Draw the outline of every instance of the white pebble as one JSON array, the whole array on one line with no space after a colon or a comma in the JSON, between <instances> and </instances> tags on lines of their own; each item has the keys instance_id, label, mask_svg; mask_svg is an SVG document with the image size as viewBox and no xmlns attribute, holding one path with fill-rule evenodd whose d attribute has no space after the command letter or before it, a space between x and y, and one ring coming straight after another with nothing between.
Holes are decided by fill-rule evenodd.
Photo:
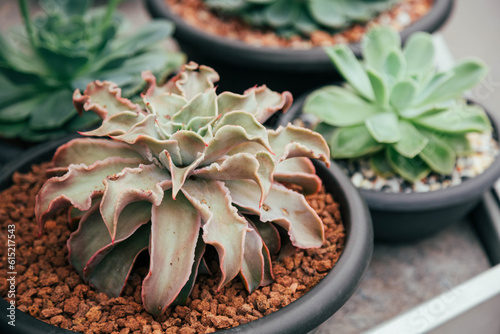
<instances>
[{"instance_id":1,"label":"white pebble","mask_svg":"<svg viewBox=\"0 0 500 334\"><path fill-rule=\"evenodd\" d=\"M362 174L358 172L356 172L351 178L351 182L352 182L354 186L359 188L364 179Z\"/></svg>"},{"instance_id":2,"label":"white pebble","mask_svg":"<svg viewBox=\"0 0 500 334\"><path fill-rule=\"evenodd\" d=\"M404 26L408 26L411 22L411 18L409 14L406 12L400 12L398 16L397 15L397 20L400 25L404 27Z\"/></svg>"},{"instance_id":3,"label":"white pebble","mask_svg":"<svg viewBox=\"0 0 500 334\"><path fill-rule=\"evenodd\" d=\"M373 189L373 183L366 179L364 179L361 183L360 188L367 189Z\"/></svg>"},{"instance_id":4,"label":"white pebble","mask_svg":"<svg viewBox=\"0 0 500 334\"><path fill-rule=\"evenodd\" d=\"M418 181L413 184L413 190L416 192L428 192L430 190L430 186L419 181Z\"/></svg>"}]
</instances>

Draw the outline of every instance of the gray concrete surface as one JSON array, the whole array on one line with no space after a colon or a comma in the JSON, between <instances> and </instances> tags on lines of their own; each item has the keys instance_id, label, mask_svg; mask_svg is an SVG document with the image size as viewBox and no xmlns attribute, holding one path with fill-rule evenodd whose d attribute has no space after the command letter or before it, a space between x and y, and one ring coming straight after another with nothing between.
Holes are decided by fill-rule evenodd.
<instances>
[{"instance_id":1,"label":"gray concrete surface","mask_svg":"<svg viewBox=\"0 0 500 334\"><path fill-rule=\"evenodd\" d=\"M473 97L491 110L500 114L500 1L496 0L456 0L454 10L450 19L440 31L442 34L454 58L458 60L464 57L474 56L480 58L489 66L491 70L488 76L480 86L473 90Z\"/></svg>"}]
</instances>

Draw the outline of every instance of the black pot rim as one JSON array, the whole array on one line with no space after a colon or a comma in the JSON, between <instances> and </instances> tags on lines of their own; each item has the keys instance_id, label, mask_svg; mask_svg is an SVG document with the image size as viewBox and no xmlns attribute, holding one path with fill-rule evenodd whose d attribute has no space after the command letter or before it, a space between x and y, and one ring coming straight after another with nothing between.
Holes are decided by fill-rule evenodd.
<instances>
[{"instance_id":1,"label":"black pot rim","mask_svg":"<svg viewBox=\"0 0 500 334\"><path fill-rule=\"evenodd\" d=\"M473 199L478 197L491 187L496 180L500 177L500 154L498 154L491 165L481 174L473 178L469 179L458 185L434 191L414 193L390 193L374 190L358 189L367 202L370 209L383 211L402 212L430 211L467 202L468 199ZM279 124L283 125L290 121L302 112L302 107L309 93L306 93L296 100L283 119ZM490 111L478 102L468 99L468 103L479 105L485 110L490 120L497 135L500 133L500 116L495 113Z\"/></svg>"},{"instance_id":2,"label":"black pot rim","mask_svg":"<svg viewBox=\"0 0 500 334\"><path fill-rule=\"evenodd\" d=\"M188 43L202 54L209 52L207 56L245 67L266 68L270 70L308 72L333 68L331 62L321 46L306 50L283 48L257 47L238 40L218 36L206 32L188 23L182 18L171 11L165 3L165 0L145 0L148 8L153 17L169 19L175 23L176 29L174 34L177 39ZM403 30L401 36L403 41L416 31L422 31L433 32L440 28L449 17L454 4L454 0L434 0L433 7L426 15ZM350 47L357 56L361 57L361 49L359 43L351 43Z\"/></svg>"},{"instance_id":3,"label":"black pot rim","mask_svg":"<svg viewBox=\"0 0 500 334\"><path fill-rule=\"evenodd\" d=\"M306 333L318 326L328 318L344 304L355 291L368 267L373 249L373 233L371 219L366 204L361 198L359 193L339 168L334 163L328 169L324 164L313 161L317 170L318 175L324 180L325 187L339 189L333 196L341 205L341 211L347 232L345 248L338 261L331 271L319 283L303 296L282 309L264 317L246 324L230 329L221 331L220 333L270 333L268 334L299 332ZM56 148L66 142L68 138L45 145L39 145L30 149L20 158L7 164L1 170L0 191L11 185L11 175L16 171L27 172L32 164L50 160ZM53 333L75 333L48 324L30 316L16 309L16 327L7 324L7 301L0 297L0 315L4 320L0 321L1 332L10 333L42 334Z\"/></svg>"}]
</instances>

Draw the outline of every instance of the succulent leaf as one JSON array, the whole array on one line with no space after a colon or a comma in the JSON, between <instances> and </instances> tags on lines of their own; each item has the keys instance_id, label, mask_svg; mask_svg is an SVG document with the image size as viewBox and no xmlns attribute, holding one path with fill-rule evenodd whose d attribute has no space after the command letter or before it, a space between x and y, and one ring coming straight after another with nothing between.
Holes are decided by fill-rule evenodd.
<instances>
[{"instance_id":1,"label":"succulent leaf","mask_svg":"<svg viewBox=\"0 0 500 334\"><path fill-rule=\"evenodd\" d=\"M240 270L243 258L244 244L245 234L247 230L247 221L239 215L235 207L231 205L231 197L229 189L220 181L206 180L199 180L195 182L187 179L182 190L184 194L201 215L203 222L203 239L206 244L210 244L216 248L219 258L222 276L219 286L219 289L236 276Z\"/></svg>"},{"instance_id":2,"label":"succulent leaf","mask_svg":"<svg viewBox=\"0 0 500 334\"><path fill-rule=\"evenodd\" d=\"M336 126L349 126L363 124L366 118L377 113L381 109L368 103L362 98L352 92L344 90L336 86L326 86L310 94L304 107L304 111L318 116L325 123ZM346 110L355 110L358 112L346 112Z\"/></svg>"},{"instance_id":3,"label":"succulent leaf","mask_svg":"<svg viewBox=\"0 0 500 334\"><path fill-rule=\"evenodd\" d=\"M363 64L358 61L351 50L345 46L334 46L325 50L347 82L344 87L324 87L311 93L305 101L303 112L316 115L318 122L314 126L316 130L324 135L331 149L332 159L353 159L371 155L371 165L379 174L388 175L393 171L410 182L415 182L426 176L431 170L437 173L448 174L452 172L456 157L471 152L465 134L472 132L483 132L493 130L486 113L478 106L468 106L460 95L478 83L485 75L487 68L480 60L466 60L446 71L440 72L436 69L435 48L430 35L422 32L412 35L405 47L401 48L401 41L398 33L390 27L375 27L366 34L362 42Z\"/></svg>"},{"instance_id":4,"label":"succulent leaf","mask_svg":"<svg viewBox=\"0 0 500 334\"><path fill-rule=\"evenodd\" d=\"M324 237L321 221L313 209L309 207L303 196L281 185L274 183L269 194L261 208L257 205L260 194L260 190L256 184L251 181L243 180L225 181L231 194L233 203L255 215L259 215L261 221L266 222L274 222L282 227L287 231L294 246L302 248L317 247L322 244Z\"/></svg>"},{"instance_id":5,"label":"succulent leaf","mask_svg":"<svg viewBox=\"0 0 500 334\"><path fill-rule=\"evenodd\" d=\"M190 278L192 265L195 261L195 251L201 226L201 218L197 211L186 198L181 194L174 200L167 191L160 205L153 205L151 218L150 271L143 282L144 307L149 312L157 315L163 313L166 307L172 303Z\"/></svg>"},{"instance_id":6,"label":"succulent leaf","mask_svg":"<svg viewBox=\"0 0 500 334\"><path fill-rule=\"evenodd\" d=\"M87 278L92 271L103 258L112 250L115 245L128 238L142 225L148 223L151 218L151 204L143 201L139 201L131 204L125 208L122 215L120 215L117 225L119 227L115 242L113 242L101 216L99 210L99 203L94 204L91 209L85 212L81 219L79 228L72 234L68 241L69 250L82 250L78 252L70 251L69 256L69 261L81 276Z\"/></svg>"},{"instance_id":7,"label":"succulent leaf","mask_svg":"<svg viewBox=\"0 0 500 334\"><path fill-rule=\"evenodd\" d=\"M50 213L67 206L71 205L82 211L90 209L92 197L103 193L105 188L102 182L108 175L113 175L120 172L127 167L132 167L137 165L137 160L117 157L111 157L101 161L97 161L89 166L83 164L75 165L69 165L67 174L60 177L53 177L46 182L37 195L36 200L36 208L35 213L41 230Z\"/></svg>"},{"instance_id":8,"label":"succulent leaf","mask_svg":"<svg viewBox=\"0 0 500 334\"><path fill-rule=\"evenodd\" d=\"M305 194L315 194L321 189L321 179L316 175L314 166L309 159L302 157L298 157L296 158L291 158L281 162L277 167L273 177L275 181L286 184L295 184L302 187L302 192Z\"/></svg>"},{"instance_id":9,"label":"succulent leaf","mask_svg":"<svg viewBox=\"0 0 500 334\"><path fill-rule=\"evenodd\" d=\"M140 200L150 201L155 206L161 205L164 191L172 187L172 181L169 174L164 170L153 164L151 165L141 165L137 168L123 168L121 172L105 177L102 181L105 189L103 195L100 206L100 210L103 220L107 227L113 243L116 236L118 219L123 209L131 203Z\"/></svg>"},{"instance_id":10,"label":"succulent leaf","mask_svg":"<svg viewBox=\"0 0 500 334\"><path fill-rule=\"evenodd\" d=\"M354 54L347 45L339 45L333 48L324 49L341 74L349 83L356 92L364 98L371 100L374 98L373 90L367 74ZM393 67L391 61L391 68Z\"/></svg>"},{"instance_id":11,"label":"succulent leaf","mask_svg":"<svg viewBox=\"0 0 500 334\"><path fill-rule=\"evenodd\" d=\"M401 135L401 139L393 146L396 151L400 154L408 158L413 158L421 152L428 143L428 138L424 135L416 128L410 122L403 120L399 120L398 127Z\"/></svg>"},{"instance_id":12,"label":"succulent leaf","mask_svg":"<svg viewBox=\"0 0 500 334\"><path fill-rule=\"evenodd\" d=\"M336 128L329 141L329 144L331 148L331 154L333 159L351 158L355 158L376 152L382 149L383 145L375 140L366 127L363 123L363 125L348 127Z\"/></svg>"},{"instance_id":13,"label":"succulent leaf","mask_svg":"<svg viewBox=\"0 0 500 334\"><path fill-rule=\"evenodd\" d=\"M141 156L134 150L124 143L102 139L86 138L77 138L59 147L55 153L52 160L52 164L54 168L66 168L71 164L84 164L89 166L95 162L104 160L109 157L114 155L118 157L134 159L135 158L138 162L143 161Z\"/></svg>"},{"instance_id":14,"label":"succulent leaf","mask_svg":"<svg viewBox=\"0 0 500 334\"><path fill-rule=\"evenodd\" d=\"M256 229L252 227L251 223L248 223L248 229L245 238L245 246L244 255L241 268L241 273L244 284L248 291L253 291L262 284L264 278L265 264L265 259L262 251L264 244L261 237Z\"/></svg>"},{"instance_id":15,"label":"succulent leaf","mask_svg":"<svg viewBox=\"0 0 500 334\"><path fill-rule=\"evenodd\" d=\"M427 164L418 156L412 159L403 156L397 153L395 149L391 147L386 147L386 158L388 162L392 169L404 179L410 182L415 182L425 177L429 174L431 170Z\"/></svg>"},{"instance_id":16,"label":"succulent leaf","mask_svg":"<svg viewBox=\"0 0 500 334\"><path fill-rule=\"evenodd\" d=\"M290 124L285 127L279 127L275 130L269 132L269 141L273 151L277 158L278 163L279 162L289 158L298 157L307 157L313 159L317 159L324 162L329 166L329 149L327 144L319 134L307 129L295 126Z\"/></svg>"},{"instance_id":17,"label":"succulent leaf","mask_svg":"<svg viewBox=\"0 0 500 334\"><path fill-rule=\"evenodd\" d=\"M365 35L362 40L362 51L366 66L374 70L375 73L383 73L383 67L390 51L399 48L401 43L401 39L399 33L391 29L370 29Z\"/></svg>"},{"instance_id":18,"label":"succulent leaf","mask_svg":"<svg viewBox=\"0 0 500 334\"><path fill-rule=\"evenodd\" d=\"M96 266L91 272L88 277L88 282L97 289L111 296L119 296L124 288L131 270L138 255L148 247L150 236L150 226L148 224L142 226L135 232L133 236L124 240L116 245Z\"/></svg>"},{"instance_id":19,"label":"succulent leaf","mask_svg":"<svg viewBox=\"0 0 500 334\"><path fill-rule=\"evenodd\" d=\"M100 118L104 120L123 111L140 112L140 106L121 96L121 89L115 84L111 82L106 82L96 81L89 84L82 95L78 88L73 95L73 99L75 106L80 115L85 110L90 110L97 114Z\"/></svg>"}]
</instances>

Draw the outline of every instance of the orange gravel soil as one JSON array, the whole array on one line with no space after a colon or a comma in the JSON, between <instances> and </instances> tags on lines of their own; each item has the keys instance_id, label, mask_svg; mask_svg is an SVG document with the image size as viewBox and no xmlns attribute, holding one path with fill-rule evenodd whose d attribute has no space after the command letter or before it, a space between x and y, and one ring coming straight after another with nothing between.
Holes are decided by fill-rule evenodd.
<instances>
[{"instance_id":1,"label":"orange gravel soil","mask_svg":"<svg viewBox=\"0 0 500 334\"><path fill-rule=\"evenodd\" d=\"M345 231L338 208L331 195L323 192L306 198L324 221L326 241L322 248L293 252L279 260L273 260L275 282L248 294L239 278L232 281L220 291L216 292L219 276L199 276L186 306L171 306L162 316L154 317L143 310L141 299L141 283L147 272L147 256L143 257L143 265L135 265L121 298L110 298L85 284L69 263L66 242L71 232L67 220L67 211L61 211L55 219L48 221L40 238L34 215L35 195L45 180L44 171L48 164L32 166L32 171L26 174L14 173L12 186L0 193L0 237L3 245L7 245L7 226L15 223L16 259L16 305L18 309L48 323L64 328L85 333L112 333L116 334L139 333L176 333L183 334L208 333L246 323L264 316L289 304L300 297L325 276L338 260L345 243ZM9 287L7 283L7 247L0 247L0 295L6 299Z\"/></svg>"},{"instance_id":2,"label":"orange gravel soil","mask_svg":"<svg viewBox=\"0 0 500 334\"><path fill-rule=\"evenodd\" d=\"M300 49L329 46L339 43L351 43L360 41L366 30L372 26L380 24L389 25L400 31L428 13L433 4L433 0L403 0L388 11L382 13L366 24L356 24L338 33L333 34L320 30L314 32L307 38L297 36L287 39L274 34L272 30L253 28L241 20L233 17L224 17L209 10L203 0L165 0L166 4L171 8L173 12L179 15L190 24L210 33L242 41L256 46L277 47L286 47Z\"/></svg>"}]
</instances>

